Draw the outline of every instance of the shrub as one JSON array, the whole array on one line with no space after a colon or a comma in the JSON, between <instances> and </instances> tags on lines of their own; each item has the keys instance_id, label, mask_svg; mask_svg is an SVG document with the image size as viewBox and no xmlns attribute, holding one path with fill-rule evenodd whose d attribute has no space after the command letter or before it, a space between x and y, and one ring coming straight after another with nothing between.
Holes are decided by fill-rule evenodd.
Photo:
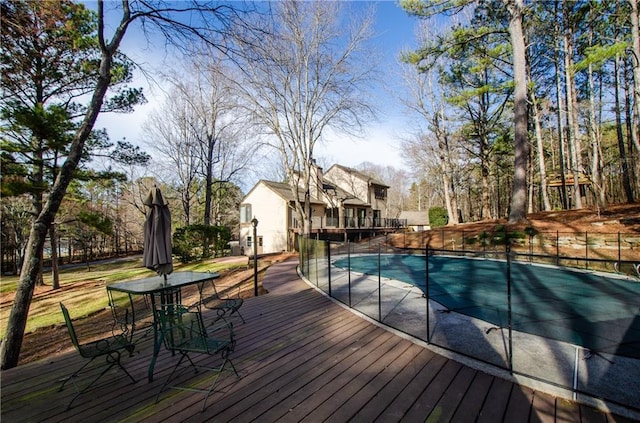
<instances>
[{"instance_id":1,"label":"shrub","mask_svg":"<svg viewBox=\"0 0 640 423\"><path fill-rule=\"evenodd\" d=\"M222 226L211 226L198 224L196 225L189 225L178 229L174 232L172 241L173 253L179 257L181 262L186 263L211 257L212 249L216 257L222 254L231 239L231 232L229 228Z\"/></svg>"},{"instance_id":2,"label":"shrub","mask_svg":"<svg viewBox=\"0 0 640 423\"><path fill-rule=\"evenodd\" d=\"M446 226L448 222L448 215L446 209L442 207L433 207L429 209L429 221L431 228L436 228Z\"/></svg>"}]
</instances>

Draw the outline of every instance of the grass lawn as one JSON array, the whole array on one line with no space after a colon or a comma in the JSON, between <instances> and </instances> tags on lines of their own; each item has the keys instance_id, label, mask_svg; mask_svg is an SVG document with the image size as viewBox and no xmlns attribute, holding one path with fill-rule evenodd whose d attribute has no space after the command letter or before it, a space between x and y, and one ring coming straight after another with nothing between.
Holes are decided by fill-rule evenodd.
<instances>
[{"instance_id":1,"label":"grass lawn","mask_svg":"<svg viewBox=\"0 0 640 423\"><path fill-rule=\"evenodd\" d=\"M85 266L64 269L60 271L60 289L53 290L51 286L52 282L50 273L44 275L44 286L36 287L31 304L25 333L29 333L41 328L62 325L64 321L58 303L63 302L71 310L73 319L92 315L108 307L108 300L106 292L106 286L111 283L148 277L156 274L142 266L140 257L129 260L99 264L92 264L89 269ZM0 333L4 336L11 307L13 303L16 288L19 280L18 276L3 276L0 286ZM239 267L246 268L246 264L212 260L186 264L176 263L173 271L212 271L225 272Z\"/></svg>"}]
</instances>

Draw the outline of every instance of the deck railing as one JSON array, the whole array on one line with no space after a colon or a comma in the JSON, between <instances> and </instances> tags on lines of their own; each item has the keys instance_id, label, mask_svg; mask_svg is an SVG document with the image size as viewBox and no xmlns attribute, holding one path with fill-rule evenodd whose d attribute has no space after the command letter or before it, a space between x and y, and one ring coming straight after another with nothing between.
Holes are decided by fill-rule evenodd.
<instances>
[{"instance_id":1,"label":"deck railing","mask_svg":"<svg viewBox=\"0 0 640 423\"><path fill-rule=\"evenodd\" d=\"M539 382L568 393L575 399L601 399L614 406L640 410L640 398L623 381L635 384L640 378L640 320L640 279L637 274L640 257L631 242L634 235L612 234L598 239L620 240L613 244L604 242L600 248L595 248L594 236L585 235L585 243L579 247L562 245L561 236L524 239L506 235L505 239L477 240L459 233L456 237L441 237L444 241L437 249L427 242L420 248L391 241L391 236L374 239L363 243L341 243L310 239L300 239L300 270L309 281L335 299L375 320L430 344L521 378ZM430 285L430 258L439 256L458 257L498 261L504 270L499 280L484 281L475 274L463 275L475 283L492 283L495 288L491 300L478 306L481 310L471 313L451 305L457 298L443 299L443 292ZM532 304L527 296L536 276L524 281L511 279L511 266L526 265L533 276L539 267L531 267L534 263L580 267L589 270L588 275L598 275L593 268L607 269L628 287L627 296L604 289L594 293L588 278L577 292L563 292L564 286L553 287L543 294L549 298ZM417 285L401 282L386 273L385 262L389 255L420 255L425 257L425 268L421 275L424 282ZM617 301L620 306L603 321L590 321L591 310L582 309L578 299L565 308L562 302L551 302L563 296L602 295L604 299ZM570 320L576 315L570 336L576 337L575 342L567 342L554 335L554 322L545 309L550 307L562 308L551 310ZM586 342L592 342L592 330L610 333L610 343L602 351L582 346ZM365 272L352 271L351 259L365 255L375 264ZM528 307L528 312L540 318L528 318L526 329L515 305ZM635 308L635 318L625 317L622 308ZM577 250L582 252L572 257L568 252ZM340 268L334 266L336 259L342 260Z\"/></svg>"},{"instance_id":2,"label":"deck railing","mask_svg":"<svg viewBox=\"0 0 640 423\"><path fill-rule=\"evenodd\" d=\"M343 217L342 220L337 217L322 217L314 216L312 219L312 228L316 229L320 228L357 229L379 229L386 228L399 229L407 227L407 219L387 218L351 217ZM302 226L298 219L293 219L292 224L292 228L301 228Z\"/></svg>"}]
</instances>

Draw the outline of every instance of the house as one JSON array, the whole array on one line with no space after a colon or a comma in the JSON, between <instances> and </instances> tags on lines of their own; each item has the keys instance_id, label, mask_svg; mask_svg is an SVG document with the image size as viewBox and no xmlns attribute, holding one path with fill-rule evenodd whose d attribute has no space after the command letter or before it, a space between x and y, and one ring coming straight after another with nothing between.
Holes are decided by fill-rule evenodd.
<instances>
[{"instance_id":1,"label":"house","mask_svg":"<svg viewBox=\"0 0 640 423\"><path fill-rule=\"evenodd\" d=\"M422 231L430 229L429 215L428 211L402 211L400 214L400 218L406 221L407 228L413 231Z\"/></svg>"},{"instance_id":2,"label":"house","mask_svg":"<svg viewBox=\"0 0 640 423\"><path fill-rule=\"evenodd\" d=\"M260 180L247 194L240 205L240 247L245 255L252 255L254 247L253 242L257 237L257 254L293 251L295 239L295 229L300 227L295 216L294 197L289 184L270 181ZM324 204L317 201L311 201L312 215L321 215L324 211ZM252 220L257 219L256 236L254 238ZM304 193L299 194L304 198Z\"/></svg>"},{"instance_id":3,"label":"house","mask_svg":"<svg viewBox=\"0 0 640 423\"><path fill-rule=\"evenodd\" d=\"M387 217L387 192L389 186L380 181L354 169L339 165L333 165L325 174L321 167L314 165L315 174L312 176L309 191L311 214L311 235L321 239L333 239L340 240L355 239L396 230L404 225L402 220ZM289 183L261 180L249 191L240 204L240 246L245 255L252 255L255 246L258 254L274 253L284 251L294 251L296 243L296 237L302 233L302 222L298 221L295 209L295 200ZM255 237L252 221L255 217L258 223L255 229ZM304 200L306 193L299 191L299 198Z\"/></svg>"}]
</instances>

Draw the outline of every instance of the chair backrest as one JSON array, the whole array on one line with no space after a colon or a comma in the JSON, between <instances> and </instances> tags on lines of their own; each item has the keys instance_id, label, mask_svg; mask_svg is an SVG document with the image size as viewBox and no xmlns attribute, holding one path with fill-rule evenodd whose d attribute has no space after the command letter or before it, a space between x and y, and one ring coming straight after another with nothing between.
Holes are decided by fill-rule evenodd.
<instances>
[{"instance_id":1,"label":"chair backrest","mask_svg":"<svg viewBox=\"0 0 640 423\"><path fill-rule=\"evenodd\" d=\"M157 320L160 324L163 335L166 348L170 350L177 350L204 353L213 353L213 351L209 351L208 335L203 320L201 312L196 309L191 309L182 305L165 305L163 307L155 310Z\"/></svg>"},{"instance_id":2,"label":"chair backrest","mask_svg":"<svg viewBox=\"0 0 640 423\"><path fill-rule=\"evenodd\" d=\"M80 352L80 348L76 332L70 317L68 310L61 301L60 305L65 321L70 337L75 348Z\"/></svg>"}]
</instances>

